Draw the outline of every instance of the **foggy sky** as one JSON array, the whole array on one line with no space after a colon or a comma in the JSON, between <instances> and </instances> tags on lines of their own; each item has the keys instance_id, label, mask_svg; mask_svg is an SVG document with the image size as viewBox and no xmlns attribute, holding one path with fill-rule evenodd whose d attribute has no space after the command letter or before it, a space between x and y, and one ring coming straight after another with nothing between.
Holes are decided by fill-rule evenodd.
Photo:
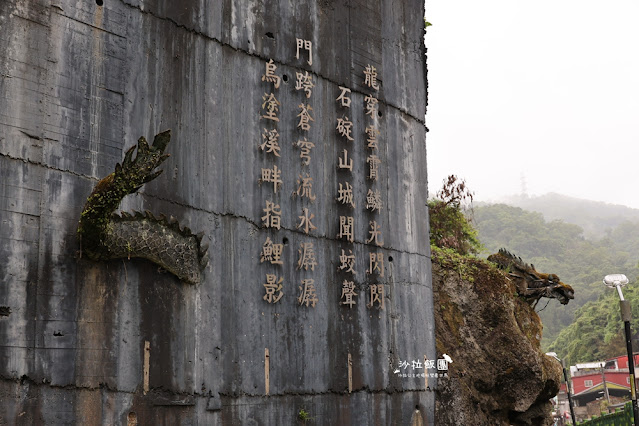
<instances>
[{"instance_id":1,"label":"foggy sky","mask_svg":"<svg viewBox=\"0 0 639 426\"><path fill-rule=\"evenodd\" d=\"M522 193L522 179L529 195L540 195L550 192L639 208L639 23L639 3L635 0L613 0L605 2L566 0L525 1L521 0L426 0L426 19L433 24L427 31L429 94L427 148L430 197L440 187L445 175L454 174L464 178L478 201L491 201L503 196Z\"/></svg>"}]
</instances>

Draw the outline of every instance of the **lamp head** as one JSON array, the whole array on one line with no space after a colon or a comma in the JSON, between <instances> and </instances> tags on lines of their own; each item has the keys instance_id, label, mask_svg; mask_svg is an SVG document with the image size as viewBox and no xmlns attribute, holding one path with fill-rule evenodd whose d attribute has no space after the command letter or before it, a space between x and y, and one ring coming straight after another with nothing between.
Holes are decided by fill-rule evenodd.
<instances>
[{"instance_id":1,"label":"lamp head","mask_svg":"<svg viewBox=\"0 0 639 426\"><path fill-rule=\"evenodd\" d=\"M546 353L544 354L546 355L554 358L558 361L561 362L561 361L557 355L556 352L548 352Z\"/></svg>"},{"instance_id":2,"label":"lamp head","mask_svg":"<svg viewBox=\"0 0 639 426\"><path fill-rule=\"evenodd\" d=\"M611 275L606 275L603 280L603 283L607 286L612 288L615 287L622 287L626 285L629 281L627 277L623 274L609 274Z\"/></svg>"}]
</instances>

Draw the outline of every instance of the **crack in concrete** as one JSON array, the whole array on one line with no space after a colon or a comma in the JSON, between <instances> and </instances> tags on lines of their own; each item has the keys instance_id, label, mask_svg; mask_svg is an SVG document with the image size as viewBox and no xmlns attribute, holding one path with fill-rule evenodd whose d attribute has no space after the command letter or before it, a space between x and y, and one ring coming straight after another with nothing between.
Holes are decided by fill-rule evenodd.
<instances>
[{"instance_id":1,"label":"crack in concrete","mask_svg":"<svg viewBox=\"0 0 639 426\"><path fill-rule=\"evenodd\" d=\"M6 153L0 153L0 157L4 157L15 161L19 161L51 170L67 173L80 177L89 179L96 182L101 179L94 177L75 172L67 169L63 169L51 166L43 162L31 160L26 158L16 157Z\"/></svg>"},{"instance_id":2,"label":"crack in concrete","mask_svg":"<svg viewBox=\"0 0 639 426\"><path fill-rule=\"evenodd\" d=\"M140 196L157 199L168 203L221 217L230 217L238 219L242 219L259 230L267 230L271 228L263 228L261 224L257 224L253 219L246 216L230 212L218 212L194 206L165 198L155 194L145 193L141 193ZM334 237L330 237L325 234L320 235L312 234L307 234L297 228L293 229L282 226L279 230L280 231L284 230L307 238L321 239L339 243L346 243L346 241ZM414 252L395 248L391 246L375 246L359 241L353 241L352 245L364 246L369 248L373 247L377 249L418 256L425 258L430 258L427 254Z\"/></svg>"},{"instance_id":3,"label":"crack in concrete","mask_svg":"<svg viewBox=\"0 0 639 426\"><path fill-rule=\"evenodd\" d=\"M32 139L40 141L43 139L39 136L33 135L23 130L19 130L20 132L29 138Z\"/></svg>"}]
</instances>

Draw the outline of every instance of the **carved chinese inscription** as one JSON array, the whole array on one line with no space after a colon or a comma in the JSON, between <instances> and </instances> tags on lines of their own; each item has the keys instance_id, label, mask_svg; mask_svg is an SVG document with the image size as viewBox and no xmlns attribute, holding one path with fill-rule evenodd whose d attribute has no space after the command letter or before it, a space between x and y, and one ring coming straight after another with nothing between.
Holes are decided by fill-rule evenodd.
<instances>
[{"instance_id":1,"label":"carved chinese inscription","mask_svg":"<svg viewBox=\"0 0 639 426\"><path fill-rule=\"evenodd\" d=\"M278 122L279 122L279 118L277 116L279 109L281 104L275 97L273 93L267 94L265 93L262 98L263 102L261 106L265 113L264 115L260 115L260 118L263 118Z\"/></svg>"},{"instance_id":2,"label":"carved chinese inscription","mask_svg":"<svg viewBox=\"0 0 639 426\"><path fill-rule=\"evenodd\" d=\"M377 71L375 67L370 65L367 65L364 71L365 79L365 84L369 87L373 88L375 90L379 90L379 87L377 79Z\"/></svg>"},{"instance_id":3,"label":"carved chinese inscription","mask_svg":"<svg viewBox=\"0 0 639 426\"><path fill-rule=\"evenodd\" d=\"M278 140L279 138L279 134L276 129L268 130L264 129L262 136L262 144L259 145L259 148L267 153L273 153L275 156L280 157L280 148Z\"/></svg>"},{"instance_id":4,"label":"carved chinese inscription","mask_svg":"<svg viewBox=\"0 0 639 426\"><path fill-rule=\"evenodd\" d=\"M355 257L352 251L349 248L349 254L344 253L346 252L342 248L341 253L339 258L340 264L338 268L340 271L344 271L346 273L350 273L354 275L357 273L354 269L355 265Z\"/></svg>"},{"instance_id":5,"label":"carved chinese inscription","mask_svg":"<svg viewBox=\"0 0 639 426\"><path fill-rule=\"evenodd\" d=\"M369 95L364 98L366 105L366 110L365 114L370 116L373 120L377 118L378 106L378 99L374 97Z\"/></svg>"},{"instance_id":6,"label":"carved chinese inscription","mask_svg":"<svg viewBox=\"0 0 639 426\"><path fill-rule=\"evenodd\" d=\"M350 242L354 242L354 221L353 217L349 216L340 216L340 222L339 233L337 238L341 238L345 239Z\"/></svg>"},{"instance_id":7,"label":"carved chinese inscription","mask_svg":"<svg viewBox=\"0 0 639 426\"><path fill-rule=\"evenodd\" d=\"M337 201L345 205L349 205L354 208L355 206L353 195L353 187L347 182L345 182L344 186L339 182L338 196Z\"/></svg>"},{"instance_id":8,"label":"carved chinese inscription","mask_svg":"<svg viewBox=\"0 0 639 426\"><path fill-rule=\"evenodd\" d=\"M366 198L366 208L374 212L376 210L379 212L381 212L382 205L381 194L377 188L374 192L372 189L368 189L368 192Z\"/></svg>"},{"instance_id":9,"label":"carved chinese inscription","mask_svg":"<svg viewBox=\"0 0 639 426\"><path fill-rule=\"evenodd\" d=\"M266 274L266 281L267 281L264 285L265 290L265 294L262 299L266 301L270 304L276 303L282 298L283 294L282 290L283 286L282 283L284 278L280 277L279 278L274 274Z\"/></svg>"},{"instance_id":10,"label":"carved chinese inscription","mask_svg":"<svg viewBox=\"0 0 639 426\"><path fill-rule=\"evenodd\" d=\"M353 160L348 158L348 153L346 149L344 149L343 152L343 156L338 158L338 168L341 169L346 169L352 172L353 168Z\"/></svg>"},{"instance_id":11,"label":"carved chinese inscription","mask_svg":"<svg viewBox=\"0 0 639 426\"><path fill-rule=\"evenodd\" d=\"M261 177L258 183L263 183L265 182L269 183L273 183L273 189L276 194L278 188L282 185L283 181L281 179L281 171L275 164L272 169L268 168L267 169L261 168Z\"/></svg>"},{"instance_id":12,"label":"carved chinese inscription","mask_svg":"<svg viewBox=\"0 0 639 426\"><path fill-rule=\"evenodd\" d=\"M357 303L355 301L353 298L358 295L355 291L355 285L353 281L344 280L342 287L342 293L340 299L344 300L339 302L342 305L346 305L350 308Z\"/></svg>"},{"instance_id":13,"label":"carved chinese inscription","mask_svg":"<svg viewBox=\"0 0 639 426\"><path fill-rule=\"evenodd\" d=\"M312 66L312 41L308 40L304 40L299 38L296 38L296 59L300 59L300 51L305 49L308 53L308 60L307 62L309 66Z\"/></svg>"},{"instance_id":14,"label":"carved chinese inscription","mask_svg":"<svg viewBox=\"0 0 639 426\"><path fill-rule=\"evenodd\" d=\"M305 305L308 307L310 305L314 308L318 300L313 279L304 279L301 286L299 286L300 294L298 301L300 306Z\"/></svg>"},{"instance_id":15,"label":"carved chinese inscription","mask_svg":"<svg viewBox=\"0 0 639 426\"><path fill-rule=\"evenodd\" d=\"M279 230L281 225L281 209L279 204L275 204L267 200L266 203L266 207L262 210L266 213L262 218L263 226L267 228L275 228Z\"/></svg>"},{"instance_id":16,"label":"carved chinese inscription","mask_svg":"<svg viewBox=\"0 0 639 426\"><path fill-rule=\"evenodd\" d=\"M283 244L275 244L271 241L270 237L267 237L260 254L260 264L266 261L272 264L276 264L281 265L283 264L282 258Z\"/></svg>"},{"instance_id":17,"label":"carved chinese inscription","mask_svg":"<svg viewBox=\"0 0 639 426\"><path fill-rule=\"evenodd\" d=\"M383 284L371 284L369 287L370 301L367 307L372 308L377 302L379 309L384 310L384 294L385 292Z\"/></svg>"},{"instance_id":18,"label":"carved chinese inscription","mask_svg":"<svg viewBox=\"0 0 639 426\"><path fill-rule=\"evenodd\" d=\"M370 252L369 255L369 267L366 272L368 274L376 274L380 277L384 277L383 253L379 253Z\"/></svg>"},{"instance_id":19,"label":"carved chinese inscription","mask_svg":"<svg viewBox=\"0 0 639 426\"><path fill-rule=\"evenodd\" d=\"M371 230L369 230L370 238L365 242L369 243L373 243L378 246L382 246L383 245L383 241L379 241L380 238L381 240L381 231L379 226L376 221L371 221L369 222Z\"/></svg>"},{"instance_id":20,"label":"carved chinese inscription","mask_svg":"<svg viewBox=\"0 0 639 426\"><path fill-rule=\"evenodd\" d=\"M274 160L281 157L281 147L279 143L280 134L276 128L270 128L264 127L261 135L262 140L258 148L266 154L271 154ZM275 274L266 274L266 283L263 283L264 291L263 299L266 303L275 304L283 297L283 277L279 277ZM274 265L283 265L282 257L284 244L274 243L268 235L260 251L260 263L268 262ZM273 93L265 93L262 98L260 119L270 120L272 125L279 123L279 114L281 105ZM261 218L264 228L271 228L279 230L281 226L281 209L279 204L266 200L266 205L263 210L264 214ZM272 183L274 194L283 185L282 170L274 163L272 167L261 168L258 184ZM265 65L265 72L261 77L262 82L272 83L275 89L280 88L281 80L276 73L277 67L271 58Z\"/></svg>"},{"instance_id":21,"label":"carved chinese inscription","mask_svg":"<svg viewBox=\"0 0 639 426\"><path fill-rule=\"evenodd\" d=\"M301 228L303 229L305 234L308 234L311 230L315 230L316 226L313 225L311 221L315 216L314 214L309 212L308 208L303 208L303 212L301 216L299 216L300 222L297 226L298 229Z\"/></svg>"},{"instance_id":22,"label":"carved chinese inscription","mask_svg":"<svg viewBox=\"0 0 639 426\"><path fill-rule=\"evenodd\" d=\"M384 178L380 172L385 150L380 151L380 133L378 120L381 116L379 93L381 82L376 68L369 64L363 69L364 88L369 88L372 93L354 93L351 88L339 85L335 95L336 109L348 108L351 113L342 110L336 119L335 140L346 142L358 140L350 149L366 149L366 156L356 152L350 157L348 150L342 148L337 160L337 170L342 178L332 196L335 203L341 206L339 211L343 212L345 207L354 212L339 216L339 227L337 238L350 243L355 243L356 197L366 200L359 209L365 209L376 217L368 221L369 231L358 228L364 237L362 243L369 245L368 259L359 264L367 265L365 280L385 277L384 254L376 249L384 244L379 219L383 206L379 183ZM269 59L260 80L270 86L271 93L265 92L261 100L260 120L271 123L274 128L263 127L259 149L276 163L261 167L259 183L272 183L274 195L293 178L280 169L279 159L286 156L287 145L280 144L280 134L287 135L287 131L277 128L281 114L294 116L297 130L307 134L293 139L292 146L298 154L305 171L299 172L292 198L301 210L295 228L299 236L308 235L318 228L312 223L315 217L309 206L328 192L320 188L318 194L314 193L311 163L316 143L307 140L316 120L321 123L321 111L314 111L310 100L320 77L315 71L299 69L295 71L295 84L290 89L296 98L297 111L287 111L276 97L274 91L289 87L281 84L283 77L277 73L278 67L273 59ZM366 307L384 309L384 285L380 283L357 285L355 281L357 260L353 249L341 249L337 269L340 274L351 274L341 283L340 305L351 309L355 306L359 287L367 299ZM296 267L297 273L312 274L318 264L314 242L300 242ZM284 265L284 244L277 244L272 234L266 237L260 252L260 263ZM281 230L282 210L276 200L266 200L261 219L264 229ZM300 306L314 307L319 300L314 278L302 276L297 301ZM271 305L283 299L283 277L267 273L263 300ZM295 58L313 66L313 43L309 40L295 38ZM350 109L354 99L363 100L363 114L360 108ZM358 170L366 170L360 180L357 175ZM353 124L362 122L363 131ZM344 179L343 170L349 171L348 178ZM324 156L328 147L321 147ZM358 182L365 182L362 188Z\"/></svg>"},{"instance_id":23,"label":"carved chinese inscription","mask_svg":"<svg viewBox=\"0 0 639 426\"><path fill-rule=\"evenodd\" d=\"M275 89L278 89L280 85L280 77L274 74L277 67L271 58L267 64L266 62L266 68L265 73L262 77L262 81L270 82L274 84Z\"/></svg>"},{"instance_id":24,"label":"carved chinese inscription","mask_svg":"<svg viewBox=\"0 0 639 426\"><path fill-rule=\"evenodd\" d=\"M300 111L297 117L299 117L298 127L305 131L309 131L311 126L310 127L310 123L314 120L310 114L313 109L310 105L306 104L299 104Z\"/></svg>"},{"instance_id":25,"label":"carved chinese inscription","mask_svg":"<svg viewBox=\"0 0 639 426\"><path fill-rule=\"evenodd\" d=\"M313 242L307 242L305 243L301 243L298 251L299 257L297 264L297 268L298 270L302 269L306 270L310 269L314 271L317 264L314 248Z\"/></svg>"},{"instance_id":26,"label":"carved chinese inscription","mask_svg":"<svg viewBox=\"0 0 639 426\"><path fill-rule=\"evenodd\" d=\"M294 193L293 191L293 196L298 196L302 198L305 197L311 201L315 201L316 197L313 193L312 188L313 179L307 174L304 178L301 174L297 181L298 188Z\"/></svg>"},{"instance_id":27,"label":"carved chinese inscription","mask_svg":"<svg viewBox=\"0 0 639 426\"><path fill-rule=\"evenodd\" d=\"M381 133L372 125L370 125L366 127L365 131L368 137L367 141L368 143L367 147L371 149L378 149L378 143L377 136Z\"/></svg>"},{"instance_id":28,"label":"carved chinese inscription","mask_svg":"<svg viewBox=\"0 0 639 426\"><path fill-rule=\"evenodd\" d=\"M313 82L312 75L307 72L304 74L300 72L296 72L296 81L295 90L302 90L306 93L306 97L310 99L312 92L312 88L315 87Z\"/></svg>"},{"instance_id":29,"label":"carved chinese inscription","mask_svg":"<svg viewBox=\"0 0 639 426\"><path fill-rule=\"evenodd\" d=\"M294 144L301 149L300 156L303 165L309 165L311 160L311 149L315 147L314 143L309 141L304 136L304 140L299 140Z\"/></svg>"},{"instance_id":30,"label":"carved chinese inscription","mask_svg":"<svg viewBox=\"0 0 639 426\"><path fill-rule=\"evenodd\" d=\"M339 88L341 92L336 100L340 102L341 106L348 108L350 108L351 103L351 99L349 96L350 92L351 94L351 89L345 87L339 86Z\"/></svg>"},{"instance_id":31,"label":"carved chinese inscription","mask_svg":"<svg viewBox=\"0 0 639 426\"><path fill-rule=\"evenodd\" d=\"M349 120L347 116L342 117L337 119L337 125L336 129L341 136L345 137L348 141L353 141L354 139L351 134L353 123Z\"/></svg>"},{"instance_id":32,"label":"carved chinese inscription","mask_svg":"<svg viewBox=\"0 0 639 426\"><path fill-rule=\"evenodd\" d=\"M381 161L377 155L372 154L368 156L366 161L369 165L369 173L368 178L375 181L378 180L379 174L379 166L381 162Z\"/></svg>"}]
</instances>

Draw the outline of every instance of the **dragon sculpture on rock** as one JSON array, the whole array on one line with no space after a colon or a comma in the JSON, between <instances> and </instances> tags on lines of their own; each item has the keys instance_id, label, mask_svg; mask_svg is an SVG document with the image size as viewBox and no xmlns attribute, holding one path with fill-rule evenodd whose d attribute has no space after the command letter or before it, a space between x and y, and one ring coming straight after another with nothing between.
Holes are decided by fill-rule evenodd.
<instances>
[{"instance_id":1,"label":"dragon sculpture on rock","mask_svg":"<svg viewBox=\"0 0 639 426\"><path fill-rule=\"evenodd\" d=\"M139 190L143 185L159 176L163 172L155 169L170 156L163 153L171 138L170 129L156 135L150 147L145 137L140 137L137 144L137 154L133 157L135 145L127 150L122 164L117 164L114 172L99 181L88 198L81 215L77 232L79 237L81 250L90 260L99 261L134 257L147 259L167 270L186 283L197 285L200 281L200 272L208 262L208 245L201 245L203 234L194 235L188 227L181 228L176 219L171 216L168 220L163 214L157 217L149 212L135 212L131 214L123 212L119 216L115 212L124 197Z\"/></svg>"},{"instance_id":2,"label":"dragon sculpture on rock","mask_svg":"<svg viewBox=\"0 0 639 426\"><path fill-rule=\"evenodd\" d=\"M570 299L574 299L574 289L569 285L562 283L556 274L549 274L537 272L532 264L530 265L524 263L520 257L516 257L505 249L500 249L498 253L490 255L487 260L496 264L497 267L507 272L510 277L514 278L515 283L519 295L527 299L530 304L534 302L533 307L537 304L542 297L557 299L562 304L567 304Z\"/></svg>"}]
</instances>

